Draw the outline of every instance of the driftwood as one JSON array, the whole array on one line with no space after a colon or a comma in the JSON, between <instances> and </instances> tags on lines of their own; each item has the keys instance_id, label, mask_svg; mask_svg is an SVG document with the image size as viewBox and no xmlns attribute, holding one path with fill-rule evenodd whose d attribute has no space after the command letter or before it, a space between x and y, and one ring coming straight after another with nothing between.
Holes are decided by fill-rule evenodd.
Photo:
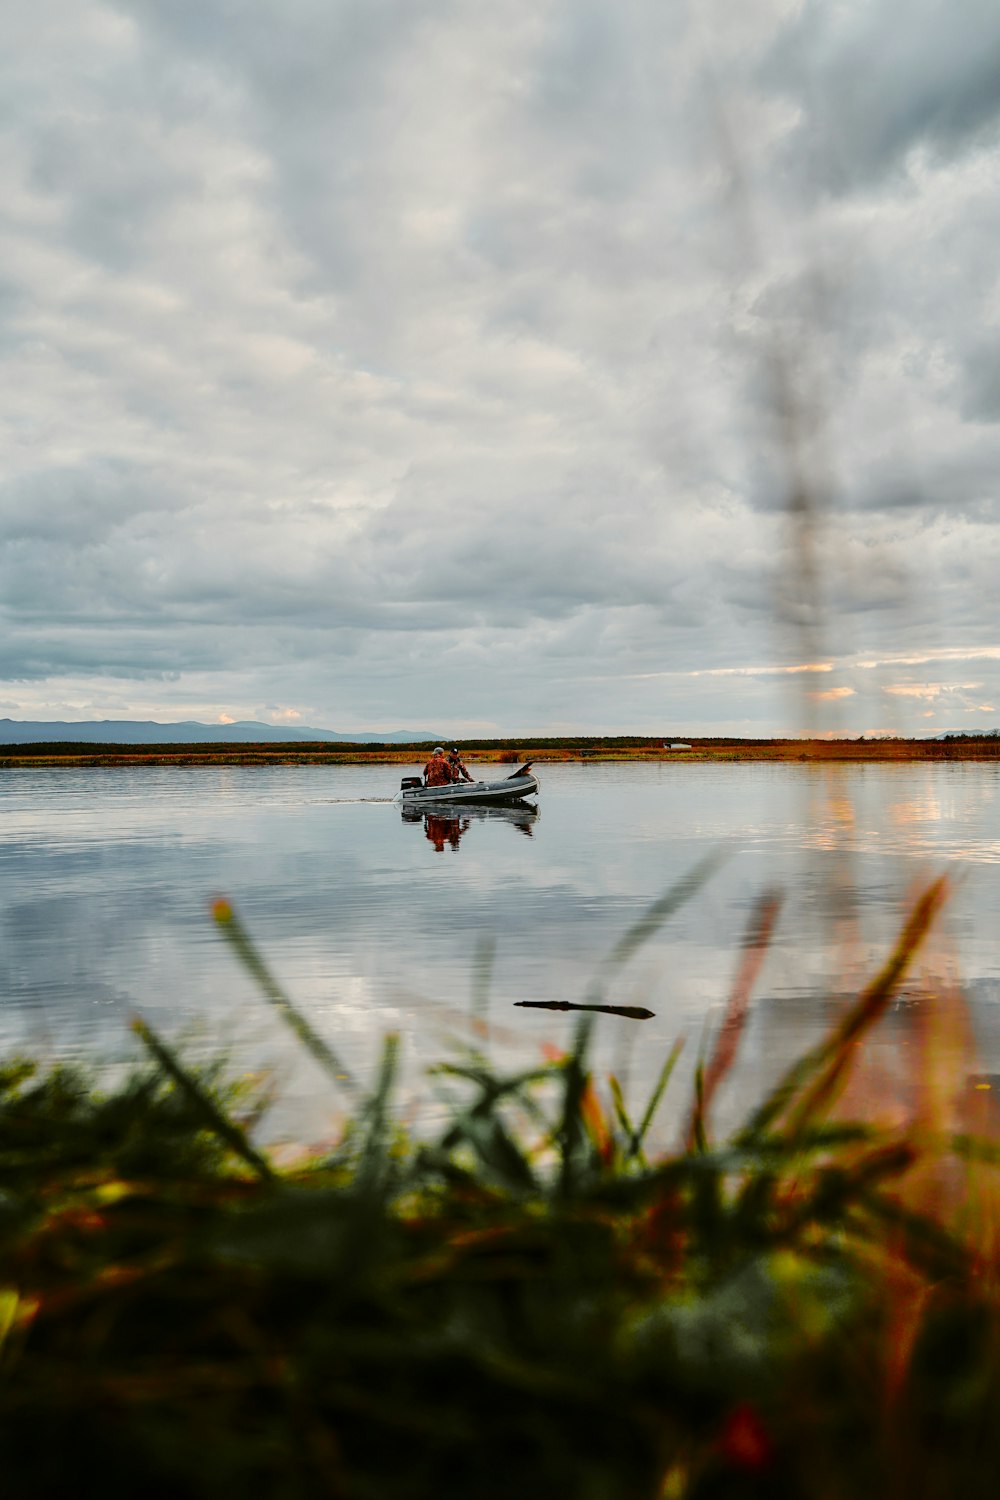
<instances>
[{"instance_id":1,"label":"driftwood","mask_svg":"<svg viewBox=\"0 0 1000 1500\"><path fill-rule=\"evenodd\" d=\"M655 1013L642 1007L576 1003L565 1001L522 1001L513 1003L522 1008L537 1008L558 1011L587 1011L604 1013L632 1019L641 1020L653 1018Z\"/></svg>"}]
</instances>

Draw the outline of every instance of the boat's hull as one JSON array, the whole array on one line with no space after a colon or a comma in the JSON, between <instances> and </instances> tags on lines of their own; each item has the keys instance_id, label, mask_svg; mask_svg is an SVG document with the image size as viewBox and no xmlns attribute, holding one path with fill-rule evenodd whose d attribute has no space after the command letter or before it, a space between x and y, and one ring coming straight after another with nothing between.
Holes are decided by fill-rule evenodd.
<instances>
[{"instance_id":1,"label":"boat's hull","mask_svg":"<svg viewBox=\"0 0 1000 1500\"><path fill-rule=\"evenodd\" d=\"M538 783L534 775L526 775L490 782L483 781L454 783L445 786L405 788L394 799L405 807L452 807L464 805L513 805L537 794Z\"/></svg>"}]
</instances>

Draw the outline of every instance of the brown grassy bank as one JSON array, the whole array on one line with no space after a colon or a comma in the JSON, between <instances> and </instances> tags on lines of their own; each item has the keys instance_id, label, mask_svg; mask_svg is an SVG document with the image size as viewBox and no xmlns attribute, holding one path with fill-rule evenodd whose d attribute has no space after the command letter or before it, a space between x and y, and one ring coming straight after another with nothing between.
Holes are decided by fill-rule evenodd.
<instances>
[{"instance_id":1,"label":"brown grassy bank","mask_svg":"<svg viewBox=\"0 0 1000 1500\"><path fill-rule=\"evenodd\" d=\"M469 761L482 764L608 761L668 761L672 763L762 761L842 763L1000 760L1000 736L957 737L939 741L904 739L692 739L688 750L667 750L661 737L596 737L458 741ZM332 765L410 765L425 759L433 747L429 742L410 744L355 744L340 742L121 745L56 742L0 746L0 768L83 766L182 766L327 764Z\"/></svg>"}]
</instances>

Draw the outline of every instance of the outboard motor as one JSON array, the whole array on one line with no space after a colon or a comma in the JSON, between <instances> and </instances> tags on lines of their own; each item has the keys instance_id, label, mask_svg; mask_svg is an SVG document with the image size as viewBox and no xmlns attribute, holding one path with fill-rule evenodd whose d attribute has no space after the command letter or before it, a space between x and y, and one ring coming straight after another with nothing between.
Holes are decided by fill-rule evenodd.
<instances>
[{"instance_id":1,"label":"outboard motor","mask_svg":"<svg viewBox=\"0 0 1000 1500\"><path fill-rule=\"evenodd\" d=\"M402 778L400 787L401 791L416 789L421 789L423 786L423 779L419 776L410 776Z\"/></svg>"}]
</instances>

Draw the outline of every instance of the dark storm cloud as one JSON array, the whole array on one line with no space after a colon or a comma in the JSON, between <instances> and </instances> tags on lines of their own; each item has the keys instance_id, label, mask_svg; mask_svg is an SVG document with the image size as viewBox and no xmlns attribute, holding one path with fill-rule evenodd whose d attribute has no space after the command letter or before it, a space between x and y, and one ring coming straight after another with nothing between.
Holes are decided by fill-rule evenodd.
<instances>
[{"instance_id":1,"label":"dark storm cloud","mask_svg":"<svg viewBox=\"0 0 1000 1500\"><path fill-rule=\"evenodd\" d=\"M995 339L989 342L982 340L968 351L960 379L961 413L968 421L991 424L1000 423L1000 344Z\"/></svg>"},{"instance_id":2,"label":"dark storm cloud","mask_svg":"<svg viewBox=\"0 0 1000 1500\"><path fill-rule=\"evenodd\" d=\"M67 117L41 127L34 140L31 183L40 194L66 199L69 206L66 224L68 237L79 250L101 263L122 270L141 261L166 200L195 192L198 185L196 173L177 170L161 159L156 129L142 128L110 134L106 119L83 119Z\"/></svg>"},{"instance_id":3,"label":"dark storm cloud","mask_svg":"<svg viewBox=\"0 0 1000 1500\"><path fill-rule=\"evenodd\" d=\"M873 187L881 176L902 166L909 151L921 146L945 160L975 144L995 144L1000 127L1000 13L992 0L884 0L878 4L829 5L825 0L810 0L780 33L761 70L762 81L794 98L804 113L792 137L802 175L814 174L840 192L852 192L859 184Z\"/></svg>"},{"instance_id":4,"label":"dark storm cloud","mask_svg":"<svg viewBox=\"0 0 1000 1500\"><path fill-rule=\"evenodd\" d=\"M121 10L198 67L216 73L236 91L235 108L250 139L266 151L272 167L271 188L278 214L316 266L306 279L327 289L354 288L386 261L384 191L391 186L393 143L409 127L395 84L421 32L447 25L452 4L417 7L407 0L344 0L334 5L305 0L279 5L267 0L250 10L226 0L183 0L165 7L152 0L118 0Z\"/></svg>"},{"instance_id":5,"label":"dark storm cloud","mask_svg":"<svg viewBox=\"0 0 1000 1500\"><path fill-rule=\"evenodd\" d=\"M95 457L85 471L69 465L36 471L0 484L0 546L13 542L55 542L68 551L80 546L104 544L114 532L133 523L138 515L152 516L162 512L173 513L184 503L179 495L172 493L161 476L110 457L104 461Z\"/></svg>"}]
</instances>

